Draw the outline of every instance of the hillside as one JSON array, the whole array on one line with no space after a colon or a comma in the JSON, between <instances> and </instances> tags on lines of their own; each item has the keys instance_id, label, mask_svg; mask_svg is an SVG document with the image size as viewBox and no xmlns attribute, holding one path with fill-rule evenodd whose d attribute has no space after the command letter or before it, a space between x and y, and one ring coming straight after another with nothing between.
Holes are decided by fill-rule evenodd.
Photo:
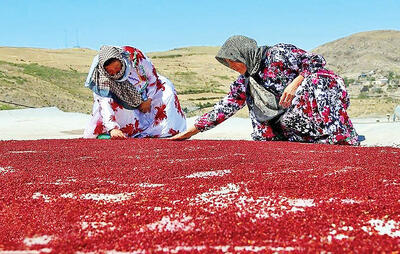
<instances>
[{"instance_id":1,"label":"hillside","mask_svg":"<svg viewBox=\"0 0 400 254\"><path fill-rule=\"evenodd\" d=\"M92 95L90 90L82 87L93 57L97 52L89 49L70 49L54 50L31 48L22 48L0 47L0 100L34 107L55 106L65 111L91 113ZM346 79L352 99L352 104L349 111L352 117L378 115L385 115L392 112L395 105L400 104L400 31L373 31L355 34L323 45L312 51L322 55L327 59L327 67L335 71ZM163 52L152 52L146 54L151 58L159 73L167 77L175 84L183 108L189 116L200 114L210 109L212 105L225 95L229 88L230 83L237 77L236 73L217 62L214 57L219 47L188 47L175 49ZM21 108L18 106L0 102L0 109ZM245 107L237 116L249 116Z\"/></svg>"},{"instance_id":2,"label":"hillside","mask_svg":"<svg viewBox=\"0 0 400 254\"><path fill-rule=\"evenodd\" d=\"M91 60L96 53L96 51L88 49L69 49L55 50L32 48L24 48L0 47L0 100L33 107L56 106L64 111L68 111L89 113L91 108L92 98L90 91L82 86L86 77L86 73L91 63ZM0 102L0 109L22 108L15 105Z\"/></svg>"},{"instance_id":3,"label":"hillside","mask_svg":"<svg viewBox=\"0 0 400 254\"><path fill-rule=\"evenodd\" d=\"M92 58L97 54L97 51L89 49L81 48L65 49L55 50L51 49L29 48L4 47L0 47L0 60L13 63L20 64L27 64L36 63L44 66L56 68L64 70L69 70L81 72L86 73L90 66Z\"/></svg>"},{"instance_id":4,"label":"hillside","mask_svg":"<svg viewBox=\"0 0 400 254\"><path fill-rule=\"evenodd\" d=\"M88 113L92 103L92 96L88 89L83 87L83 82L86 78L86 74L75 71L69 71L40 65L35 63L27 64L18 64L2 61L0 61L0 100L33 107L56 106L64 111L83 112ZM17 107L14 105L0 102L0 109L11 109Z\"/></svg>"},{"instance_id":5,"label":"hillside","mask_svg":"<svg viewBox=\"0 0 400 254\"><path fill-rule=\"evenodd\" d=\"M24 105L36 107L45 106L56 106L65 111L91 113L92 94L90 90L82 87L93 57L97 52L89 49L68 49L58 50L0 47L0 100L13 102ZM182 106L190 116L204 111L226 94L230 84L237 76L235 72L218 63L214 58L219 47L191 47L170 50L166 52L155 52L146 54L151 58L159 73L167 77L174 83L179 94ZM16 107L12 105L0 102L0 108L7 109ZM246 108L241 115L246 116Z\"/></svg>"},{"instance_id":6,"label":"hillside","mask_svg":"<svg viewBox=\"0 0 400 254\"><path fill-rule=\"evenodd\" d=\"M356 78L362 73L367 73L371 71L381 71L385 73L392 71L400 74L400 31L388 30L380 30L376 31L363 32L351 35L322 45L311 51L323 55L327 61L327 67L345 76L352 78Z\"/></svg>"},{"instance_id":7,"label":"hillside","mask_svg":"<svg viewBox=\"0 0 400 254\"><path fill-rule=\"evenodd\" d=\"M378 30L358 33L322 45L313 50L313 52L323 55L327 61L327 68L332 69L343 77L346 81L349 92L353 98L350 110L350 114L355 116L372 115L380 115L391 114L395 105L400 103L400 31L388 30Z\"/></svg>"}]
</instances>

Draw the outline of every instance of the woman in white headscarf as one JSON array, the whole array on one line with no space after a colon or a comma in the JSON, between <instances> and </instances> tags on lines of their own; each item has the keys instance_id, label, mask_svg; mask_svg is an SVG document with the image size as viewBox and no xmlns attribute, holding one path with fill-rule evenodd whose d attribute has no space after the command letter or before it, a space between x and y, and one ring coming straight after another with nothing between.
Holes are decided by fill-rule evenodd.
<instances>
[{"instance_id":1,"label":"woman in white headscarf","mask_svg":"<svg viewBox=\"0 0 400 254\"><path fill-rule=\"evenodd\" d=\"M178 99L176 91L173 85L167 78L158 75L151 61L138 49L127 46L123 47L103 46L93 61L85 85L93 91L94 101L92 117L84 133L84 138L95 138L103 134L114 139L154 137L169 137L186 130L186 120Z\"/></svg>"},{"instance_id":2,"label":"woman in white headscarf","mask_svg":"<svg viewBox=\"0 0 400 254\"><path fill-rule=\"evenodd\" d=\"M325 68L325 62L324 57L307 52L290 44L278 44L271 47L258 47L256 41L244 36L232 36L222 46L216 57L221 63L240 73L238 79L231 85L229 94L214 106L214 109L198 118L193 126L189 127L186 132L177 135L171 139L180 140L187 139L201 131L209 130L230 117L247 104L253 127L252 139L257 140L283 140L315 143L359 145L358 136L346 111L349 105L349 98L342 78Z\"/></svg>"}]
</instances>

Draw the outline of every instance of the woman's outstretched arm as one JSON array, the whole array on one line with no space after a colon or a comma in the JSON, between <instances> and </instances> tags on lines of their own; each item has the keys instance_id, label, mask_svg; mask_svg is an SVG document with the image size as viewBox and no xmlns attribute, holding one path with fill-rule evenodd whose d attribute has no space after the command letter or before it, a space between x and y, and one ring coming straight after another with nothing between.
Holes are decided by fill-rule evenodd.
<instances>
[{"instance_id":1,"label":"woman's outstretched arm","mask_svg":"<svg viewBox=\"0 0 400 254\"><path fill-rule=\"evenodd\" d=\"M246 102L246 80L244 76L240 75L238 79L231 85L229 94L216 104L213 109L209 112L200 117L196 120L194 125L189 127L187 131L180 133L170 139L174 140L183 140L187 139L196 134L200 132L208 130L212 128L221 123L233 115L239 110L245 106Z\"/></svg>"},{"instance_id":2,"label":"woman's outstretched arm","mask_svg":"<svg viewBox=\"0 0 400 254\"><path fill-rule=\"evenodd\" d=\"M193 125L189 127L185 132L179 133L176 135L170 138L172 140L185 140L190 138L200 132L201 131L197 129L195 125Z\"/></svg>"}]
</instances>

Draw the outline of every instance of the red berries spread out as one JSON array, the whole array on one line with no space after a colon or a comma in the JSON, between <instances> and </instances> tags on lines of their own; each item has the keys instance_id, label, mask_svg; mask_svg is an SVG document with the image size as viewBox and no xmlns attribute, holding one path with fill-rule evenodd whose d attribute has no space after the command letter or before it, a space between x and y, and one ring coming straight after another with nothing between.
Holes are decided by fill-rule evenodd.
<instances>
[{"instance_id":1,"label":"red berries spread out","mask_svg":"<svg viewBox=\"0 0 400 254\"><path fill-rule=\"evenodd\" d=\"M61 253L84 252L121 252L156 253L198 252L202 253L239 252L387 252L400 250L400 149L385 147L356 147L280 142L223 141L196 140L177 142L159 139L92 140L72 140L0 141L0 251L31 251Z\"/></svg>"}]
</instances>

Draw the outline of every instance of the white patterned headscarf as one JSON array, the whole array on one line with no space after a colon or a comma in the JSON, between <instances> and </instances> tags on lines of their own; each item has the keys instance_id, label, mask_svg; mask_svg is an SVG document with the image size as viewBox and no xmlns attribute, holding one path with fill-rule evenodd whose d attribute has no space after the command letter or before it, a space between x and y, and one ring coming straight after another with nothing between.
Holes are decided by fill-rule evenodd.
<instances>
[{"instance_id":1,"label":"white patterned headscarf","mask_svg":"<svg viewBox=\"0 0 400 254\"><path fill-rule=\"evenodd\" d=\"M128 58L123 55L127 53L121 48L110 46L101 46L98 57L98 64L95 70L92 75L92 79L100 90L110 90L114 94L123 102L123 106L129 109L135 108L139 106L143 101L141 95L131 83L127 80L131 67L130 63ZM105 70L104 64L111 59L116 59L120 61L122 66L121 70L115 75L111 75Z\"/></svg>"},{"instance_id":2,"label":"white patterned headscarf","mask_svg":"<svg viewBox=\"0 0 400 254\"><path fill-rule=\"evenodd\" d=\"M229 67L228 63L225 61L228 59L233 61L240 62L245 64L247 68L247 74L252 75L259 71L262 59L268 47L258 47L257 42L253 39L249 38L245 36L236 35L229 37L220 49L216 56L216 59L223 64Z\"/></svg>"}]
</instances>

